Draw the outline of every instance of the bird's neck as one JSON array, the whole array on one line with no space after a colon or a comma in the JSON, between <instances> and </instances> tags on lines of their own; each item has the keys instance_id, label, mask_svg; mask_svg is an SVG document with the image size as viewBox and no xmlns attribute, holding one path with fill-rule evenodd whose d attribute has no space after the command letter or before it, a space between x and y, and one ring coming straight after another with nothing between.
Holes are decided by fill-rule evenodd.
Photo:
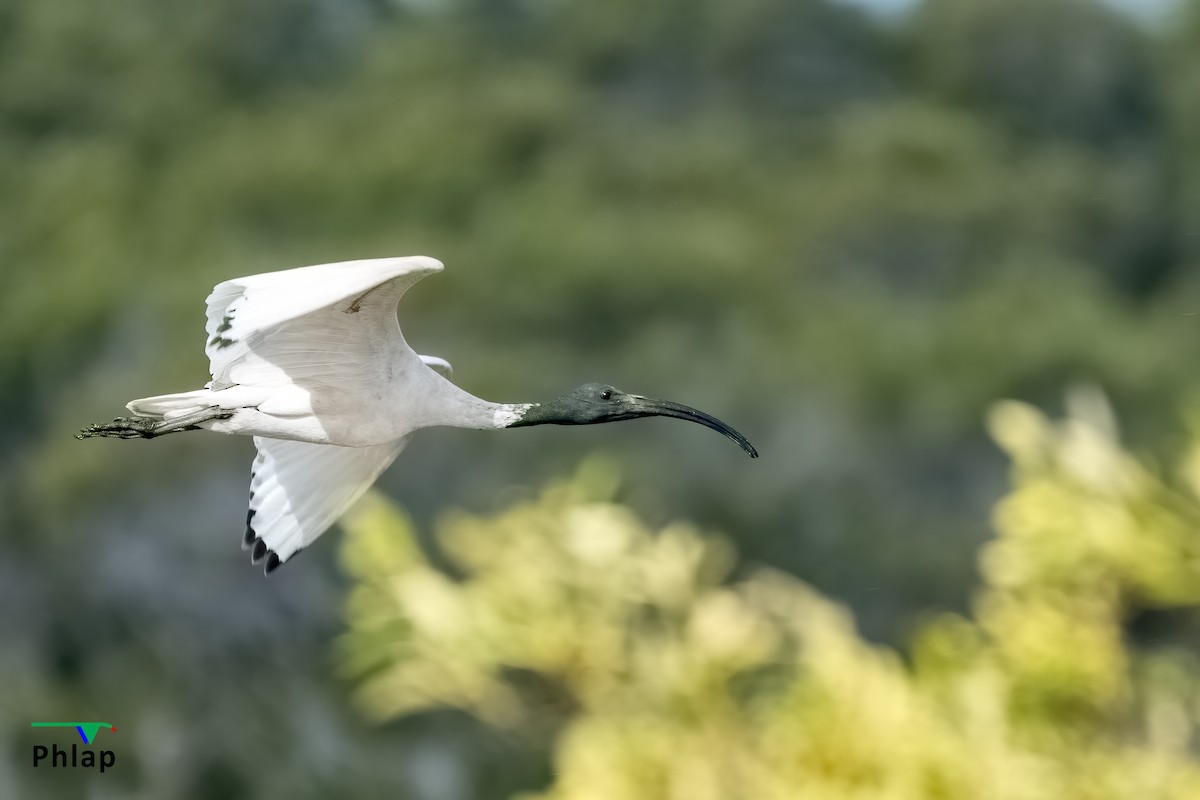
<instances>
[{"instance_id":1,"label":"bird's neck","mask_svg":"<svg viewBox=\"0 0 1200 800\"><path fill-rule=\"evenodd\" d=\"M501 429L509 427L519 420L530 408L532 404L512 404L491 402L475 396L461 389L452 383L439 378L439 384L436 392L438 396L429 412L429 424L474 429Z\"/></svg>"}]
</instances>

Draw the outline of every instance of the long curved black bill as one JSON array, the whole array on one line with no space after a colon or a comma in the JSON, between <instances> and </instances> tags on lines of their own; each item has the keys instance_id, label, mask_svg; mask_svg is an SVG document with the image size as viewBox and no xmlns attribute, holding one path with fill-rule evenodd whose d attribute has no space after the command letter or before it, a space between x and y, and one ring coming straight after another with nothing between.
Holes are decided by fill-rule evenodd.
<instances>
[{"instance_id":1,"label":"long curved black bill","mask_svg":"<svg viewBox=\"0 0 1200 800\"><path fill-rule=\"evenodd\" d=\"M710 428L722 434L735 442L752 458L758 458L757 450L742 434L718 419L696 409L674 402L634 395L630 395L630 407L628 413L621 416L628 418L651 416L667 416L694 422Z\"/></svg>"}]
</instances>

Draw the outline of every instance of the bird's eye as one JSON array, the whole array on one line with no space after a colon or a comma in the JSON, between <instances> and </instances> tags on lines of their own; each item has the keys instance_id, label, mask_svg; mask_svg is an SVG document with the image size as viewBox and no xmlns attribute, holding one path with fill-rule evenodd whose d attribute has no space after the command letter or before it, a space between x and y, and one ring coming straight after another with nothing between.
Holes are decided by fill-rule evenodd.
<instances>
[{"instance_id":1,"label":"bird's eye","mask_svg":"<svg viewBox=\"0 0 1200 800\"><path fill-rule=\"evenodd\" d=\"M600 395L601 399L606 400L611 399L613 394L611 390L607 390L602 391Z\"/></svg>"}]
</instances>

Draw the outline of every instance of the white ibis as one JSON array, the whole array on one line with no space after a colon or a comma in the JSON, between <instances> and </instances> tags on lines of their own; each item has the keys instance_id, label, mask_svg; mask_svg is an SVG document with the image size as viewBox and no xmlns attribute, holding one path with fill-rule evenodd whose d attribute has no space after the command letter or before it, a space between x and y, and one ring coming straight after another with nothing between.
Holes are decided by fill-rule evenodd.
<instances>
[{"instance_id":1,"label":"white ibis","mask_svg":"<svg viewBox=\"0 0 1200 800\"><path fill-rule=\"evenodd\" d=\"M252 467L249 507L243 545L268 575L327 530L366 490L401 451L412 431L433 426L498 429L544 424L581 425L655 416L675 417L708 426L738 443L753 458L758 453L745 437L713 416L676 403L626 393L606 384L588 383L547 403L492 403L471 395L451 382L451 366L440 358L418 355L406 344L397 321L396 306L406 289L444 266L433 258L417 256L325 264L238 278L218 284L207 299L207 352L212 380L202 389L135 400L126 406L135 416L86 427L77 437L149 438L185 430L205 429L220 433L253 436L258 451Z\"/></svg>"}]
</instances>

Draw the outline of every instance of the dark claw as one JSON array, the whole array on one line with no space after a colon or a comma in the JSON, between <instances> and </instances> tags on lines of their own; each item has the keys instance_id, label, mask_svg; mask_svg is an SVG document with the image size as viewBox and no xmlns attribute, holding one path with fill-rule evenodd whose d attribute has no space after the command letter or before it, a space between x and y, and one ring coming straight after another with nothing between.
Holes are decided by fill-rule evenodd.
<instances>
[{"instance_id":1,"label":"dark claw","mask_svg":"<svg viewBox=\"0 0 1200 800\"><path fill-rule=\"evenodd\" d=\"M152 438L156 435L155 431L159 424L148 418L115 418L112 423L102 424L93 424L79 431L75 438L84 439L96 436L112 438L129 439L138 437L145 438Z\"/></svg>"},{"instance_id":2,"label":"dark claw","mask_svg":"<svg viewBox=\"0 0 1200 800\"><path fill-rule=\"evenodd\" d=\"M273 551L271 551L268 556L264 574L269 575L283 563L277 554Z\"/></svg>"},{"instance_id":3,"label":"dark claw","mask_svg":"<svg viewBox=\"0 0 1200 800\"><path fill-rule=\"evenodd\" d=\"M260 538L256 538L253 548L251 560L252 565L260 562L268 552L268 548L264 541Z\"/></svg>"}]
</instances>

